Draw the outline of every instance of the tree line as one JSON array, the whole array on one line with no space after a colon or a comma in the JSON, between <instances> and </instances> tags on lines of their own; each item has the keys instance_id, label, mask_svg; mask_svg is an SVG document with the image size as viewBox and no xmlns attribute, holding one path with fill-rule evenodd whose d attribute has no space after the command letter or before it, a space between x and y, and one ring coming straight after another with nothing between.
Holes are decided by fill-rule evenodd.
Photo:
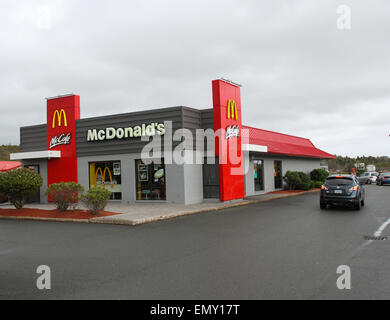
<instances>
[{"instance_id":1,"label":"tree line","mask_svg":"<svg viewBox=\"0 0 390 320\"><path fill-rule=\"evenodd\" d=\"M10 159L9 157L10 153L15 153L19 152L20 148L19 146L15 145L0 145L0 161L9 161Z\"/></svg>"},{"instance_id":2,"label":"tree line","mask_svg":"<svg viewBox=\"0 0 390 320\"><path fill-rule=\"evenodd\" d=\"M328 164L329 170L335 171L338 170L342 172L348 172L348 169L358 163L363 163L367 166L368 165L375 165L377 171L390 171L390 157L386 156L380 156L376 157L370 156L359 156L355 158L346 156L336 156L336 159L329 159Z\"/></svg>"}]
</instances>

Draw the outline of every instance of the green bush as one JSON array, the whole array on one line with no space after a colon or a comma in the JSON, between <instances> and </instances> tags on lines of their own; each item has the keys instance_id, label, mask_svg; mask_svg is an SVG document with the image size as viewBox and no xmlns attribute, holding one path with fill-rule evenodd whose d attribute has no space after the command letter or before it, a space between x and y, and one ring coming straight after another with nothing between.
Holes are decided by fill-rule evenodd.
<instances>
[{"instance_id":1,"label":"green bush","mask_svg":"<svg viewBox=\"0 0 390 320\"><path fill-rule=\"evenodd\" d=\"M295 190L297 189L299 184L300 184L300 180L299 173L295 171L287 171L284 177L284 179L287 184L289 189L291 190Z\"/></svg>"},{"instance_id":2,"label":"green bush","mask_svg":"<svg viewBox=\"0 0 390 320\"><path fill-rule=\"evenodd\" d=\"M326 169L322 169L318 168L320 169L313 169L315 170L311 171L310 176L311 180L316 181L318 181L322 183L323 184L326 179L329 175L328 171L324 170Z\"/></svg>"},{"instance_id":3,"label":"green bush","mask_svg":"<svg viewBox=\"0 0 390 320\"><path fill-rule=\"evenodd\" d=\"M309 190L311 187L311 180L309 175L303 172L299 172L298 171L301 182L298 186L298 189L303 190Z\"/></svg>"},{"instance_id":4,"label":"green bush","mask_svg":"<svg viewBox=\"0 0 390 320\"><path fill-rule=\"evenodd\" d=\"M323 182L319 181L312 181L311 188L321 188L321 187L323 184Z\"/></svg>"},{"instance_id":5,"label":"green bush","mask_svg":"<svg viewBox=\"0 0 390 320\"><path fill-rule=\"evenodd\" d=\"M87 208L91 210L92 214L98 214L100 210L101 212L106 207L107 203L111 196L111 192L101 187L94 187L89 189L87 193L83 194L80 199Z\"/></svg>"},{"instance_id":6,"label":"green bush","mask_svg":"<svg viewBox=\"0 0 390 320\"><path fill-rule=\"evenodd\" d=\"M38 173L33 170L26 168L20 168L0 174L0 192L6 196L16 209L22 209L27 199L42 186L43 182L42 177Z\"/></svg>"},{"instance_id":7,"label":"green bush","mask_svg":"<svg viewBox=\"0 0 390 320\"><path fill-rule=\"evenodd\" d=\"M83 186L77 183L73 182L62 182L60 183L54 183L49 186L46 191L46 195L48 195L50 201L53 201L56 205L57 209L62 212L66 211L70 206L73 211L76 208L79 197L79 193L84 190Z\"/></svg>"},{"instance_id":8,"label":"green bush","mask_svg":"<svg viewBox=\"0 0 390 320\"><path fill-rule=\"evenodd\" d=\"M303 172L291 171L287 171L284 177L284 179L286 182L290 190L309 190L311 187L311 181L309 175L308 175Z\"/></svg>"}]
</instances>

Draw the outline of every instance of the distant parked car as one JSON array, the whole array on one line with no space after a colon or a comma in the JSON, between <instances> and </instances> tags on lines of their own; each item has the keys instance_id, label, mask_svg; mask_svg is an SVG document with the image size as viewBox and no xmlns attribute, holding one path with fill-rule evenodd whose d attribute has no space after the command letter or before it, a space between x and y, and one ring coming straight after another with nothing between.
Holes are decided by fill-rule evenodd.
<instances>
[{"instance_id":1,"label":"distant parked car","mask_svg":"<svg viewBox=\"0 0 390 320\"><path fill-rule=\"evenodd\" d=\"M367 172L370 174L369 178L367 182L369 184L376 183L377 178L379 175L379 173L377 172Z\"/></svg>"},{"instance_id":2,"label":"distant parked car","mask_svg":"<svg viewBox=\"0 0 390 320\"><path fill-rule=\"evenodd\" d=\"M321 188L320 199L320 205L321 209L325 209L329 205L349 205L353 206L356 210L360 210L365 204L365 191L363 185L362 187L357 178L353 175L330 175L325 181Z\"/></svg>"},{"instance_id":3,"label":"distant parked car","mask_svg":"<svg viewBox=\"0 0 390 320\"><path fill-rule=\"evenodd\" d=\"M376 172L363 172L358 178L360 184L371 184L376 182L377 180L378 173Z\"/></svg>"},{"instance_id":4,"label":"distant parked car","mask_svg":"<svg viewBox=\"0 0 390 320\"><path fill-rule=\"evenodd\" d=\"M369 179L369 175L370 176L368 172L363 172L365 173L360 174L357 178L360 184L367 184Z\"/></svg>"},{"instance_id":5,"label":"distant parked car","mask_svg":"<svg viewBox=\"0 0 390 320\"><path fill-rule=\"evenodd\" d=\"M385 172L387 173L382 173L378 176L377 181L376 180L377 185L381 185L390 184L390 172Z\"/></svg>"}]
</instances>

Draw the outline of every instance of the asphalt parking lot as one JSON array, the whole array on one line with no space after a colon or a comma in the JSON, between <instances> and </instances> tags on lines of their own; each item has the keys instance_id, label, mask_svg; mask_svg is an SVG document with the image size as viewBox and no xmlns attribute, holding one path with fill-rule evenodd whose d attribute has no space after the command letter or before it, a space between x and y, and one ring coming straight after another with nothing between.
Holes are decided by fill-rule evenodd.
<instances>
[{"instance_id":1,"label":"asphalt parking lot","mask_svg":"<svg viewBox=\"0 0 390 320\"><path fill-rule=\"evenodd\" d=\"M390 187L366 185L366 206L360 211L343 208L319 209L319 194L311 194L185 217L136 227L90 224L4 220L0 220L0 299L390 299L390 240L378 241L365 240L365 236L373 236L382 226L381 236L390 236L390 226L383 227L384 223L390 218ZM51 289L42 291L36 288L37 270L38 265L48 265L51 270ZM351 270L351 290L339 290L336 286L337 275L336 270L339 265L348 265Z\"/></svg>"}]
</instances>

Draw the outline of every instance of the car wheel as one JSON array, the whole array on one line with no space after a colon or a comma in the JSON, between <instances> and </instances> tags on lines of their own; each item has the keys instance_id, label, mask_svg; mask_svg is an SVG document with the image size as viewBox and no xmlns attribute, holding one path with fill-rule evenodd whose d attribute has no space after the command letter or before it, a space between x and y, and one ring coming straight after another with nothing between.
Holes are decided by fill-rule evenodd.
<instances>
[{"instance_id":1,"label":"car wheel","mask_svg":"<svg viewBox=\"0 0 390 320\"><path fill-rule=\"evenodd\" d=\"M326 209L327 208L327 204L322 202L320 202L320 208L322 209Z\"/></svg>"},{"instance_id":2,"label":"car wheel","mask_svg":"<svg viewBox=\"0 0 390 320\"><path fill-rule=\"evenodd\" d=\"M361 211L361 205L362 207L361 201L360 199L356 205L355 204L355 209L359 211L360 209Z\"/></svg>"}]
</instances>

